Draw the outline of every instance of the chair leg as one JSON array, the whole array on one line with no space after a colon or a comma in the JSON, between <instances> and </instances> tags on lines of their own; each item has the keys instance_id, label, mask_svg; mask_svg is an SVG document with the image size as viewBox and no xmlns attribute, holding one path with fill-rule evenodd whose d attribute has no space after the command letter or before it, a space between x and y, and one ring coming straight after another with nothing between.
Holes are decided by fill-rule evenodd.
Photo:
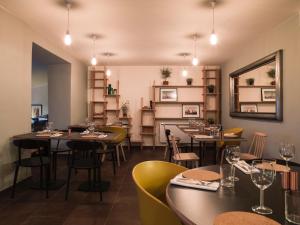
<instances>
[{"instance_id":1,"label":"chair leg","mask_svg":"<svg viewBox=\"0 0 300 225\"><path fill-rule=\"evenodd\" d=\"M112 161L113 165L112 163L113 167L113 174L115 175L116 174L116 170L115 159L115 153L113 150L111 153Z\"/></svg>"},{"instance_id":2,"label":"chair leg","mask_svg":"<svg viewBox=\"0 0 300 225\"><path fill-rule=\"evenodd\" d=\"M90 190L91 188L91 169L88 169L88 183Z\"/></svg>"},{"instance_id":3,"label":"chair leg","mask_svg":"<svg viewBox=\"0 0 300 225\"><path fill-rule=\"evenodd\" d=\"M117 144L116 146L116 151L117 163L119 167L120 165L120 159L119 148Z\"/></svg>"},{"instance_id":4,"label":"chair leg","mask_svg":"<svg viewBox=\"0 0 300 225\"><path fill-rule=\"evenodd\" d=\"M53 162L52 167L53 175L53 179L56 180L57 174L57 152L53 152Z\"/></svg>"},{"instance_id":5,"label":"chair leg","mask_svg":"<svg viewBox=\"0 0 300 225\"><path fill-rule=\"evenodd\" d=\"M166 160L167 156L168 148L169 147L165 146L164 156L164 160Z\"/></svg>"},{"instance_id":6,"label":"chair leg","mask_svg":"<svg viewBox=\"0 0 300 225\"><path fill-rule=\"evenodd\" d=\"M47 165L46 168L46 185L45 183L46 187L46 198L50 197L49 196L49 188L50 174L50 165Z\"/></svg>"},{"instance_id":7,"label":"chair leg","mask_svg":"<svg viewBox=\"0 0 300 225\"><path fill-rule=\"evenodd\" d=\"M124 152L123 146L124 145L120 144L121 151L123 158L124 161L126 161L125 153Z\"/></svg>"},{"instance_id":8,"label":"chair leg","mask_svg":"<svg viewBox=\"0 0 300 225\"><path fill-rule=\"evenodd\" d=\"M13 183L12 191L11 194L11 198L14 198L15 192L15 188L17 180L19 168L19 165L16 165L14 178Z\"/></svg>"},{"instance_id":9,"label":"chair leg","mask_svg":"<svg viewBox=\"0 0 300 225\"><path fill-rule=\"evenodd\" d=\"M43 182L44 184L43 179L44 181L43 172L44 174L43 166L40 166L40 187L42 190L43 186Z\"/></svg>"},{"instance_id":10,"label":"chair leg","mask_svg":"<svg viewBox=\"0 0 300 225\"><path fill-rule=\"evenodd\" d=\"M198 168L199 167L199 163L198 160L193 162L195 162L195 167Z\"/></svg>"},{"instance_id":11,"label":"chair leg","mask_svg":"<svg viewBox=\"0 0 300 225\"><path fill-rule=\"evenodd\" d=\"M72 168L70 167L69 166L68 172L67 183L66 187L65 200L68 200L69 190L70 183L71 173Z\"/></svg>"},{"instance_id":12,"label":"chair leg","mask_svg":"<svg viewBox=\"0 0 300 225\"><path fill-rule=\"evenodd\" d=\"M100 201L104 200L103 199L102 190L102 185L101 181L102 183L101 174L101 166L99 166L98 171L98 177L99 187L100 197Z\"/></svg>"}]
</instances>

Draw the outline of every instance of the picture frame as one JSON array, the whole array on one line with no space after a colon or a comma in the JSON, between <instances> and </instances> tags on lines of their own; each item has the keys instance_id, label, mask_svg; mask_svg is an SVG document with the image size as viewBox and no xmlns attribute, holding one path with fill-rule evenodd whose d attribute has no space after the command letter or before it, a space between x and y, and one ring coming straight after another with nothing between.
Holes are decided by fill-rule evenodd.
<instances>
[{"instance_id":1,"label":"picture frame","mask_svg":"<svg viewBox=\"0 0 300 225\"><path fill-rule=\"evenodd\" d=\"M262 88L261 91L262 102L276 102L276 89L274 88Z\"/></svg>"},{"instance_id":2,"label":"picture frame","mask_svg":"<svg viewBox=\"0 0 300 225\"><path fill-rule=\"evenodd\" d=\"M198 104L183 104L182 107L182 118L199 118L200 116L200 105Z\"/></svg>"},{"instance_id":3,"label":"picture frame","mask_svg":"<svg viewBox=\"0 0 300 225\"><path fill-rule=\"evenodd\" d=\"M257 113L258 111L257 104L241 104L240 109L242 113Z\"/></svg>"},{"instance_id":4,"label":"picture frame","mask_svg":"<svg viewBox=\"0 0 300 225\"><path fill-rule=\"evenodd\" d=\"M163 102L177 102L178 97L177 93L177 89L175 88L160 88L160 101Z\"/></svg>"},{"instance_id":5,"label":"picture frame","mask_svg":"<svg viewBox=\"0 0 300 225\"><path fill-rule=\"evenodd\" d=\"M43 105L41 104L32 104L31 106L31 110L32 118L36 118L41 116L43 113Z\"/></svg>"}]
</instances>

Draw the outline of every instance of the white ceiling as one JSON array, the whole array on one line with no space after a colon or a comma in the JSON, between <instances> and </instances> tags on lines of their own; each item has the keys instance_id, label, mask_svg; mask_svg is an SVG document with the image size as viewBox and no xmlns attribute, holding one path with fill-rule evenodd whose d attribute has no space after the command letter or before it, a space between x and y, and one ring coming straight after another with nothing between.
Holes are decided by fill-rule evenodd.
<instances>
[{"instance_id":1,"label":"white ceiling","mask_svg":"<svg viewBox=\"0 0 300 225\"><path fill-rule=\"evenodd\" d=\"M224 62L237 50L241 48L244 44L257 36L264 31L273 27L290 16L298 12L300 8L300 0L218 0L215 12L216 19L215 28L220 40L217 47L210 46L208 40L211 29L211 18L212 14L208 0L88 0L73 0L74 3L70 13L71 33L73 41L72 47L65 47L62 40L66 29L67 12L62 0L0 0L1 5L23 20L39 33L45 34L49 40L66 49L79 59L88 64L92 53L92 40L88 37L92 33L100 34L101 38L96 42L96 46L99 60L104 60L102 52L111 52L117 54L110 58L108 63L116 65L143 65L182 64L184 59L177 54L184 52L192 52L193 46L191 35L196 32L201 36L198 42L199 59L201 64L220 64Z\"/></svg>"}]
</instances>

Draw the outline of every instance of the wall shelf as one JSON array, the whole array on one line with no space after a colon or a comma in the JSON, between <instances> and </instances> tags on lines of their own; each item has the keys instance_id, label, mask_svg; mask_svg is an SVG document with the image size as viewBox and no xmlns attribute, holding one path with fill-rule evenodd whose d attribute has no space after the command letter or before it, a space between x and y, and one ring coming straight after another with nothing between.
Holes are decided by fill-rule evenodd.
<instances>
[{"instance_id":1,"label":"wall shelf","mask_svg":"<svg viewBox=\"0 0 300 225\"><path fill-rule=\"evenodd\" d=\"M202 85L153 85L154 88L204 88L204 86Z\"/></svg>"},{"instance_id":2,"label":"wall shelf","mask_svg":"<svg viewBox=\"0 0 300 225\"><path fill-rule=\"evenodd\" d=\"M258 101L254 101L252 102L239 102L239 104L276 104L275 100L274 102L266 102Z\"/></svg>"},{"instance_id":3,"label":"wall shelf","mask_svg":"<svg viewBox=\"0 0 300 225\"><path fill-rule=\"evenodd\" d=\"M175 102L162 102L158 101L154 103L157 104L202 104L205 102L196 101L198 102L193 101L195 102L181 102L183 101L177 102L179 101Z\"/></svg>"},{"instance_id":4,"label":"wall shelf","mask_svg":"<svg viewBox=\"0 0 300 225\"><path fill-rule=\"evenodd\" d=\"M242 88L274 88L277 86L273 85L238 85L235 87Z\"/></svg>"}]
</instances>

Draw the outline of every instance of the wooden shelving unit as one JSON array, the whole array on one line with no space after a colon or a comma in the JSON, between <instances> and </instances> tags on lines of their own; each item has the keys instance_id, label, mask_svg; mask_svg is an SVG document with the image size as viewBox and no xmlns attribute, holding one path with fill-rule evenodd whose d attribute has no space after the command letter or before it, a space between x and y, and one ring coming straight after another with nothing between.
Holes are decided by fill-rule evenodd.
<instances>
[{"instance_id":1,"label":"wooden shelving unit","mask_svg":"<svg viewBox=\"0 0 300 225\"><path fill-rule=\"evenodd\" d=\"M89 88L91 92L91 95L89 103L89 118L99 124L103 125L107 124L109 117L114 116L118 119L120 110L119 107L119 100L120 96L119 91L119 81L117 81L117 93L111 95L107 93L108 89L108 80L105 74L105 69L103 70L91 70L89 76ZM116 101L109 101L108 98L112 98Z\"/></svg>"},{"instance_id":2,"label":"wooden shelving unit","mask_svg":"<svg viewBox=\"0 0 300 225\"><path fill-rule=\"evenodd\" d=\"M203 119L207 121L209 119L213 119L216 124L221 123L221 70L219 69L208 69L204 68L203 71L203 84L205 88L204 87L203 94L203 100L204 104L203 111ZM207 88L210 84L215 86L214 91L214 93L209 93ZM213 102L213 104L210 103Z\"/></svg>"},{"instance_id":3,"label":"wooden shelving unit","mask_svg":"<svg viewBox=\"0 0 300 225\"><path fill-rule=\"evenodd\" d=\"M152 109L148 108L145 108L144 105L143 98L141 98L141 117L140 134L142 142L144 142L144 139L147 138L147 137L152 139L153 149L155 149L156 130L155 121L155 104L153 101L152 106L153 107ZM145 117L147 116L151 117L150 122L151 120L151 124L145 124ZM154 100L155 98L155 93L154 91L153 98Z\"/></svg>"}]
</instances>

